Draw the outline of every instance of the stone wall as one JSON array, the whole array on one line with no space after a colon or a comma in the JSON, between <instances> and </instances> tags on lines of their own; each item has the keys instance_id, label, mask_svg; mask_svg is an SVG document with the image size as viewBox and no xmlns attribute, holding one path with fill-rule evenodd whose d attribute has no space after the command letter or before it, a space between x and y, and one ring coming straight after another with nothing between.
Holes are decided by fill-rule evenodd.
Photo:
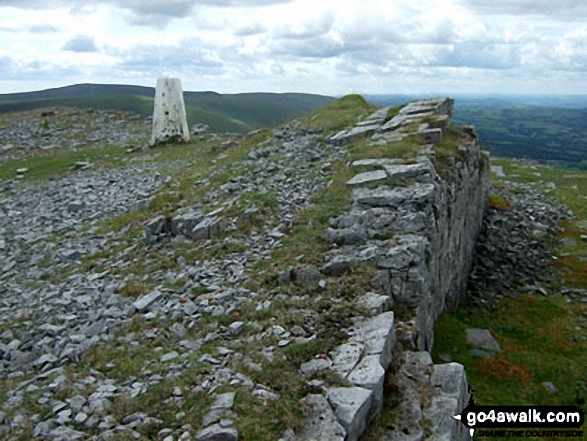
<instances>
[{"instance_id":1,"label":"stone wall","mask_svg":"<svg viewBox=\"0 0 587 441\"><path fill-rule=\"evenodd\" d=\"M387 109L380 109L349 130L339 132L330 138L331 143L341 145L371 136L370 144L384 144L401 141L408 136L417 135L427 142L412 159L384 158L366 158L349 164L358 173L346 184L352 187L353 206L351 211L331 220L324 238L334 244L324 268L325 272L361 261L376 266L378 275L374 283L378 290L361 296L359 304L372 310L374 316L356 321L348 342L333 351L328 359L320 361L321 367L333 370L352 383L353 387L330 390L326 394L309 398L308 426L301 439L322 439L317 434L328 433L329 439L354 440L359 438L367 426L381 412L385 374L393 364L396 370L397 409L392 410L396 418L395 428L383 439L390 440L469 440L469 435L462 425L451 418L465 406L469 398L465 370L460 364L433 365L429 354L434 342L434 324L444 309L455 310L465 289L475 246L487 205L489 188L489 156L482 151L472 128L466 128L450 156L435 147L446 134L453 103L449 98L412 103L401 109L398 115L387 121ZM315 359L301 369L314 369Z\"/></svg>"}]
</instances>

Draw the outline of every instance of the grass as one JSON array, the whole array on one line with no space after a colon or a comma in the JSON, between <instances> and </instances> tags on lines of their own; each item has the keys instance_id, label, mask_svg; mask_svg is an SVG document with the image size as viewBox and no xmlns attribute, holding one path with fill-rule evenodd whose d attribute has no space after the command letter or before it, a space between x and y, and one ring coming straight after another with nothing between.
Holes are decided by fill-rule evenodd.
<instances>
[{"instance_id":1,"label":"grass","mask_svg":"<svg viewBox=\"0 0 587 441\"><path fill-rule=\"evenodd\" d=\"M368 103L361 95L347 95L317 111L308 116L301 118L302 123L308 127L317 129L322 131L326 134L339 131L347 127L356 123L360 118L369 114L375 111L377 107Z\"/></svg>"},{"instance_id":2,"label":"grass","mask_svg":"<svg viewBox=\"0 0 587 441\"><path fill-rule=\"evenodd\" d=\"M531 297L526 295L504 301L495 312L485 312L462 307L455 315L444 314L436 324L434 356L435 362L440 362L439 354L449 354L455 361L465 365L469 382L475 388L476 403L486 405L509 405L520 404L537 405L574 404L579 381L584 379L587 362L587 343L574 341L573 337L578 333L586 336L585 332L579 332L575 329L576 323L569 319L581 312L587 312L587 308L569 305L562 298L542 297ZM490 329L504 351L493 359L483 359L470 355L465 332L466 328L477 328ZM560 393L551 396L540 383L550 381L559 387Z\"/></svg>"},{"instance_id":3,"label":"grass","mask_svg":"<svg viewBox=\"0 0 587 441\"><path fill-rule=\"evenodd\" d=\"M490 192L489 199L489 203L491 208L492 208L500 210L507 210L511 208L512 206L511 202L504 197L494 192Z\"/></svg>"},{"instance_id":4,"label":"grass","mask_svg":"<svg viewBox=\"0 0 587 441\"><path fill-rule=\"evenodd\" d=\"M422 139L416 136L409 136L400 141L389 142L385 144L376 144L370 145L367 139L360 140L349 146L349 160L353 161L361 159L377 159L388 158L411 159L418 155L421 151L423 144Z\"/></svg>"},{"instance_id":5,"label":"grass","mask_svg":"<svg viewBox=\"0 0 587 441\"><path fill-rule=\"evenodd\" d=\"M16 175L16 170L22 168L29 169L23 175L25 180L41 180L52 176L57 177L69 173L74 170L76 162L88 161L98 166L111 167L123 165L121 158L125 155L123 146L110 146L108 147L90 149L79 151L40 151L26 158L6 161L0 163L0 179L13 179Z\"/></svg>"}]
</instances>

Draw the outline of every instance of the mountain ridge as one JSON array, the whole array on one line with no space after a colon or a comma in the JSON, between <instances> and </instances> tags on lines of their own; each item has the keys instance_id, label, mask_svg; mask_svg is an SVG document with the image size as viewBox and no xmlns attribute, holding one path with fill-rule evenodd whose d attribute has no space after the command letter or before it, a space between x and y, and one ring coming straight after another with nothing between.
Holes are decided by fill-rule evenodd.
<instances>
[{"instance_id":1,"label":"mountain ridge","mask_svg":"<svg viewBox=\"0 0 587 441\"><path fill-rule=\"evenodd\" d=\"M334 101L331 97L320 95L297 93L264 93L221 94L211 91L184 91L189 124L201 123L209 125L212 132L245 132L263 127L270 127L313 111ZM67 106L83 108L92 107L102 109L124 110L147 116L152 115L154 93L155 89L151 87L128 85L114 85L85 83L38 91L4 94L0 94L0 113L49 107Z\"/></svg>"}]
</instances>

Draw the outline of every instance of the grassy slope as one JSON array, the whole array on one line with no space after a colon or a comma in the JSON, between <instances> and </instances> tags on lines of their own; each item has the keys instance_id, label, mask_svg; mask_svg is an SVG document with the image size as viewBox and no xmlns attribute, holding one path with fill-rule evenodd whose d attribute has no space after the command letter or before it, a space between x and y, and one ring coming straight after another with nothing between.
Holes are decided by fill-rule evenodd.
<instances>
[{"instance_id":1,"label":"grassy slope","mask_svg":"<svg viewBox=\"0 0 587 441\"><path fill-rule=\"evenodd\" d=\"M464 304L455 315L444 314L437 324L433 357L435 362L442 362L438 355L447 354L466 367L469 382L474 389L477 404L490 405L568 405L575 404L577 393L586 399L585 380L587 376L587 304L569 304L564 298L553 296L532 297L524 295L517 298L503 301L495 312L476 311ZM587 172L568 171L540 166L531 167L512 160L494 159L492 164L504 166L508 180L533 184L540 188L545 188L543 182L554 182L558 187L551 194L572 209L578 220L587 220ZM575 223L567 223L561 236L577 239L575 243L563 246L557 255L569 255L552 261L559 269L561 287L587 289L587 263L580 258L587 257L587 242L578 240L578 235L587 233L579 229ZM505 351L493 359L482 359L469 355L470 346L466 343L465 328L489 328ZM561 391L551 396L542 386L541 382L553 382ZM494 180L501 180L493 175Z\"/></svg>"},{"instance_id":2,"label":"grassy slope","mask_svg":"<svg viewBox=\"0 0 587 441\"><path fill-rule=\"evenodd\" d=\"M185 92L186 109L190 125L197 123L208 124L213 132L245 132L262 127L269 127L313 111L333 101L332 98L318 95L290 93L286 94L254 93L226 95L209 92ZM88 107L129 111L148 116L152 114L154 89L136 86L110 85L94 85L88 84L28 93L0 95L0 112L35 109L40 107L57 106Z\"/></svg>"}]
</instances>

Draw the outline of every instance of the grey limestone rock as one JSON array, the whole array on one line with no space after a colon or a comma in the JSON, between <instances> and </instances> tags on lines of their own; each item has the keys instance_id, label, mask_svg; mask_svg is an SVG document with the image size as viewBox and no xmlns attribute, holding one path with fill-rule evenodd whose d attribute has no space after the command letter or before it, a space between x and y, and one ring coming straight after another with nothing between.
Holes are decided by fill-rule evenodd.
<instances>
[{"instance_id":1,"label":"grey limestone rock","mask_svg":"<svg viewBox=\"0 0 587 441\"><path fill-rule=\"evenodd\" d=\"M332 363L330 360L322 358L315 358L308 362L302 364L300 368L301 372L307 375L312 375L321 370L327 369L331 367Z\"/></svg>"},{"instance_id":2,"label":"grey limestone rock","mask_svg":"<svg viewBox=\"0 0 587 441\"><path fill-rule=\"evenodd\" d=\"M352 195L354 201L358 204L373 207L396 207L402 204L406 200L406 196L402 192L395 189L392 189L386 186L380 186L379 188L373 189L358 188L353 190Z\"/></svg>"},{"instance_id":3,"label":"grey limestone rock","mask_svg":"<svg viewBox=\"0 0 587 441\"><path fill-rule=\"evenodd\" d=\"M357 245L363 243L367 237L367 234L365 230L361 228L354 228L344 228L338 229L328 228L323 235L323 238L328 241L341 245Z\"/></svg>"},{"instance_id":4,"label":"grey limestone rock","mask_svg":"<svg viewBox=\"0 0 587 441\"><path fill-rule=\"evenodd\" d=\"M302 431L298 433L296 439L311 441L345 441L346 432L343 426L338 421L326 398L322 395L315 394L306 396L303 401L306 405L307 409L304 415L304 425Z\"/></svg>"},{"instance_id":5,"label":"grey limestone rock","mask_svg":"<svg viewBox=\"0 0 587 441\"><path fill-rule=\"evenodd\" d=\"M365 351L366 355L379 355L381 366L386 370L391 362L391 355L395 346L394 313L390 311L359 322L354 327L352 333L351 342L356 342L365 346Z\"/></svg>"},{"instance_id":6,"label":"grey limestone rock","mask_svg":"<svg viewBox=\"0 0 587 441\"><path fill-rule=\"evenodd\" d=\"M196 441L238 441L238 434L237 430L231 427L223 427L219 424L215 424L202 430L196 434Z\"/></svg>"},{"instance_id":7,"label":"grey limestone rock","mask_svg":"<svg viewBox=\"0 0 587 441\"><path fill-rule=\"evenodd\" d=\"M324 264L323 269L324 274L331 276L339 276L343 274L351 269L353 263L353 259L351 257L343 255L339 255L334 257L330 259Z\"/></svg>"},{"instance_id":8,"label":"grey limestone rock","mask_svg":"<svg viewBox=\"0 0 587 441\"><path fill-rule=\"evenodd\" d=\"M316 268L312 266L305 266L298 269L296 277L299 282L306 285L317 287L319 282L320 282L321 276L320 272Z\"/></svg>"},{"instance_id":9,"label":"grey limestone rock","mask_svg":"<svg viewBox=\"0 0 587 441\"><path fill-rule=\"evenodd\" d=\"M375 183L386 180L388 176L385 171L379 170L374 171L366 172L356 175L345 184L350 187L363 185Z\"/></svg>"},{"instance_id":10,"label":"grey limestone rock","mask_svg":"<svg viewBox=\"0 0 587 441\"><path fill-rule=\"evenodd\" d=\"M366 427L367 420L373 397L373 391L359 387L350 387L348 388L340 387L338 388L332 388L327 391L327 397L334 410L337 419L347 432L346 441L356 441L363 433Z\"/></svg>"},{"instance_id":11,"label":"grey limestone rock","mask_svg":"<svg viewBox=\"0 0 587 441\"><path fill-rule=\"evenodd\" d=\"M140 298L133 303L134 308L139 312L144 312L155 302L163 295L159 290L155 290L150 293Z\"/></svg>"},{"instance_id":12,"label":"grey limestone rock","mask_svg":"<svg viewBox=\"0 0 587 441\"><path fill-rule=\"evenodd\" d=\"M415 164L405 164L385 165L384 169L389 179L403 179L414 178L422 175L426 173L430 173L431 169L431 164L430 164L420 162Z\"/></svg>"},{"instance_id":13,"label":"grey limestone rock","mask_svg":"<svg viewBox=\"0 0 587 441\"><path fill-rule=\"evenodd\" d=\"M489 351L501 352L501 349L498 343L492 335L490 331L485 329L466 329L467 337L467 341L478 348L483 349Z\"/></svg>"},{"instance_id":14,"label":"grey limestone rock","mask_svg":"<svg viewBox=\"0 0 587 441\"><path fill-rule=\"evenodd\" d=\"M380 357L377 355L369 355L364 357L348 376L347 379L357 386L365 388L373 391L373 402L369 414L368 421L372 421L381 411L383 406L383 390L385 375L385 371L380 363Z\"/></svg>"},{"instance_id":15,"label":"grey limestone rock","mask_svg":"<svg viewBox=\"0 0 587 441\"><path fill-rule=\"evenodd\" d=\"M383 295L378 294L373 292L368 292L362 296L357 299L357 304L370 310L377 315L387 311L392 307L393 301L391 296Z\"/></svg>"},{"instance_id":16,"label":"grey limestone rock","mask_svg":"<svg viewBox=\"0 0 587 441\"><path fill-rule=\"evenodd\" d=\"M337 347L329 354L332 360L332 365L331 369L336 372L345 377L353 370L361 358L365 348L362 344L354 342L348 342Z\"/></svg>"}]
</instances>

